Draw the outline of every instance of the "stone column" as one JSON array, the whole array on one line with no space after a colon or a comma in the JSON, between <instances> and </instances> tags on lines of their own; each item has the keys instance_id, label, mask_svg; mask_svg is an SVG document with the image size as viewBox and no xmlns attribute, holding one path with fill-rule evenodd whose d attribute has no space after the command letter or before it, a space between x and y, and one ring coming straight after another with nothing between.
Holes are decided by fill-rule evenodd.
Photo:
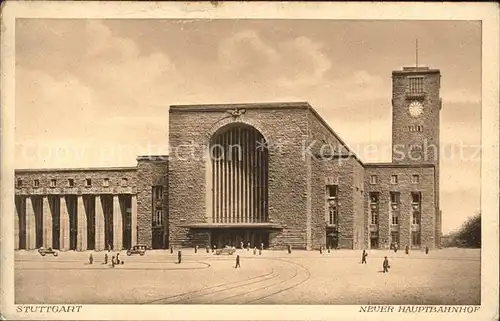
<instances>
[{"instance_id":1,"label":"stone column","mask_svg":"<svg viewBox=\"0 0 500 321\"><path fill-rule=\"evenodd\" d=\"M44 196L43 197L43 211L42 215L43 219L43 243L45 248L47 248L52 247L53 243L52 242L52 236L53 220L52 213L50 207L49 200L47 195L46 195Z\"/></svg>"},{"instance_id":2,"label":"stone column","mask_svg":"<svg viewBox=\"0 0 500 321\"><path fill-rule=\"evenodd\" d=\"M32 200L31 197L27 196L26 199L26 239L27 237L26 244L26 249L28 250L37 248L36 247L36 220L35 213Z\"/></svg>"},{"instance_id":3,"label":"stone column","mask_svg":"<svg viewBox=\"0 0 500 321\"><path fill-rule=\"evenodd\" d=\"M69 214L66 201L66 198L63 194L60 198L60 249L63 250L69 250L70 244L69 239L70 241L70 223Z\"/></svg>"},{"instance_id":4,"label":"stone column","mask_svg":"<svg viewBox=\"0 0 500 321\"><path fill-rule=\"evenodd\" d=\"M103 206L101 195L97 195L99 196L96 196L95 215L95 246L96 250L100 251L106 249L105 240L105 222Z\"/></svg>"},{"instance_id":5,"label":"stone column","mask_svg":"<svg viewBox=\"0 0 500 321\"><path fill-rule=\"evenodd\" d=\"M122 250L123 233L122 214L120 203L119 195L113 195L113 244L114 250L118 251Z\"/></svg>"},{"instance_id":6,"label":"stone column","mask_svg":"<svg viewBox=\"0 0 500 321\"><path fill-rule=\"evenodd\" d=\"M137 196L132 194L131 199L131 240L132 246L133 246L137 244L137 240L138 234L137 236L138 231L137 222L138 217L137 216Z\"/></svg>"},{"instance_id":7,"label":"stone column","mask_svg":"<svg viewBox=\"0 0 500 321\"><path fill-rule=\"evenodd\" d=\"M19 208L19 203L23 204L21 199L20 203L18 200L20 200L21 196L15 196L15 204L14 223L14 249L17 250L19 249L19 216L22 212L21 208Z\"/></svg>"},{"instance_id":8,"label":"stone column","mask_svg":"<svg viewBox=\"0 0 500 321\"><path fill-rule=\"evenodd\" d=\"M82 195L78 195L77 200L77 225L78 223L77 230L78 228L77 237L77 250L80 251L87 250L87 220L85 208Z\"/></svg>"}]
</instances>

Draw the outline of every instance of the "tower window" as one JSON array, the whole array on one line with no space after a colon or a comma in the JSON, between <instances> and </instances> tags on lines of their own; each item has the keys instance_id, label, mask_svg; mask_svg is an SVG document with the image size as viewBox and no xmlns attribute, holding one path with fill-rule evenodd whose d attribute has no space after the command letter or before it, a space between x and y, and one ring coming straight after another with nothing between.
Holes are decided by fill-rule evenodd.
<instances>
[{"instance_id":1,"label":"tower window","mask_svg":"<svg viewBox=\"0 0 500 321\"><path fill-rule=\"evenodd\" d=\"M91 185L91 180L92 179L89 178L85 179L85 185L86 187L90 187Z\"/></svg>"},{"instance_id":2,"label":"tower window","mask_svg":"<svg viewBox=\"0 0 500 321\"><path fill-rule=\"evenodd\" d=\"M109 178L104 178L103 181L103 186L105 187L109 187Z\"/></svg>"},{"instance_id":3,"label":"tower window","mask_svg":"<svg viewBox=\"0 0 500 321\"><path fill-rule=\"evenodd\" d=\"M153 186L153 197L155 200L159 200L163 199L163 188L160 184L159 186Z\"/></svg>"},{"instance_id":4,"label":"tower window","mask_svg":"<svg viewBox=\"0 0 500 321\"><path fill-rule=\"evenodd\" d=\"M74 179L70 178L69 180L68 178L68 187L74 187Z\"/></svg>"},{"instance_id":5,"label":"tower window","mask_svg":"<svg viewBox=\"0 0 500 321\"><path fill-rule=\"evenodd\" d=\"M424 92L423 87L424 78L422 77L409 77L408 79L409 93L412 95L418 95L423 93Z\"/></svg>"},{"instance_id":6,"label":"tower window","mask_svg":"<svg viewBox=\"0 0 500 321\"><path fill-rule=\"evenodd\" d=\"M35 179L33 185L36 189L37 188L40 186L40 182L39 179Z\"/></svg>"},{"instance_id":7,"label":"tower window","mask_svg":"<svg viewBox=\"0 0 500 321\"><path fill-rule=\"evenodd\" d=\"M392 192L390 193L391 203L394 204L399 204L400 202L400 193L398 192Z\"/></svg>"},{"instance_id":8,"label":"tower window","mask_svg":"<svg viewBox=\"0 0 500 321\"><path fill-rule=\"evenodd\" d=\"M370 206L371 220L371 224L375 224L374 225L378 224L378 207L379 195L377 192L373 192L371 193L370 194Z\"/></svg>"},{"instance_id":9,"label":"tower window","mask_svg":"<svg viewBox=\"0 0 500 321\"><path fill-rule=\"evenodd\" d=\"M414 184L418 184L419 182L419 175L412 175L412 183Z\"/></svg>"},{"instance_id":10,"label":"tower window","mask_svg":"<svg viewBox=\"0 0 500 321\"><path fill-rule=\"evenodd\" d=\"M392 224L394 225L398 225L399 223L399 211L393 211L392 214Z\"/></svg>"},{"instance_id":11,"label":"tower window","mask_svg":"<svg viewBox=\"0 0 500 321\"><path fill-rule=\"evenodd\" d=\"M126 187L124 186L128 186L128 179L126 178L122 178L121 182L121 186Z\"/></svg>"},{"instance_id":12,"label":"tower window","mask_svg":"<svg viewBox=\"0 0 500 321\"><path fill-rule=\"evenodd\" d=\"M52 188L56 187L57 182L56 179L51 179L50 183L50 187Z\"/></svg>"},{"instance_id":13,"label":"tower window","mask_svg":"<svg viewBox=\"0 0 500 321\"><path fill-rule=\"evenodd\" d=\"M371 175L370 178L370 184L377 184L377 176L375 175Z\"/></svg>"},{"instance_id":14,"label":"tower window","mask_svg":"<svg viewBox=\"0 0 500 321\"><path fill-rule=\"evenodd\" d=\"M327 186L328 194L328 198L331 199L337 199L338 189L337 185L329 185Z\"/></svg>"},{"instance_id":15,"label":"tower window","mask_svg":"<svg viewBox=\"0 0 500 321\"><path fill-rule=\"evenodd\" d=\"M392 175L391 178L391 184L398 184L398 176L396 175Z\"/></svg>"},{"instance_id":16,"label":"tower window","mask_svg":"<svg viewBox=\"0 0 500 321\"><path fill-rule=\"evenodd\" d=\"M412 203L415 203L420 204L421 199L421 195L420 192L413 192L411 193L412 197Z\"/></svg>"},{"instance_id":17,"label":"tower window","mask_svg":"<svg viewBox=\"0 0 500 321\"><path fill-rule=\"evenodd\" d=\"M155 226L162 226L163 224L163 211L161 210L156 210L155 209L154 214L152 221L152 225Z\"/></svg>"}]
</instances>

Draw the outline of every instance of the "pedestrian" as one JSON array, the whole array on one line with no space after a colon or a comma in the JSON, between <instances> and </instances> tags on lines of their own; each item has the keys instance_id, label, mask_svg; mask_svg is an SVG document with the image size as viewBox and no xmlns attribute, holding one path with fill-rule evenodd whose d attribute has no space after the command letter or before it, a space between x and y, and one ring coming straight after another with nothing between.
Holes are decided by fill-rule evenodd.
<instances>
[{"instance_id":1,"label":"pedestrian","mask_svg":"<svg viewBox=\"0 0 500 321\"><path fill-rule=\"evenodd\" d=\"M210 245L206 245L206 253L210 253L209 246Z\"/></svg>"},{"instance_id":2,"label":"pedestrian","mask_svg":"<svg viewBox=\"0 0 500 321\"><path fill-rule=\"evenodd\" d=\"M330 253L330 245L328 245L327 248L328 253Z\"/></svg>"},{"instance_id":3,"label":"pedestrian","mask_svg":"<svg viewBox=\"0 0 500 321\"><path fill-rule=\"evenodd\" d=\"M181 264L181 260L182 256L181 250L178 250L178 264Z\"/></svg>"},{"instance_id":4,"label":"pedestrian","mask_svg":"<svg viewBox=\"0 0 500 321\"><path fill-rule=\"evenodd\" d=\"M262 249L260 247L259 251L259 255L262 255Z\"/></svg>"},{"instance_id":5,"label":"pedestrian","mask_svg":"<svg viewBox=\"0 0 500 321\"><path fill-rule=\"evenodd\" d=\"M367 254L365 249L363 249L362 256L362 262L360 263L365 264L367 264L366 256L367 258L368 254Z\"/></svg>"},{"instance_id":6,"label":"pedestrian","mask_svg":"<svg viewBox=\"0 0 500 321\"><path fill-rule=\"evenodd\" d=\"M198 245L195 245L194 252L195 250L195 255L197 253L198 249Z\"/></svg>"},{"instance_id":7,"label":"pedestrian","mask_svg":"<svg viewBox=\"0 0 500 321\"><path fill-rule=\"evenodd\" d=\"M429 251L429 247L427 245L425 248L425 252L427 255Z\"/></svg>"},{"instance_id":8,"label":"pedestrian","mask_svg":"<svg viewBox=\"0 0 500 321\"><path fill-rule=\"evenodd\" d=\"M288 245L288 254L291 254L291 245Z\"/></svg>"},{"instance_id":9,"label":"pedestrian","mask_svg":"<svg viewBox=\"0 0 500 321\"><path fill-rule=\"evenodd\" d=\"M406 245L405 249L405 253L408 254L409 254L409 245Z\"/></svg>"},{"instance_id":10,"label":"pedestrian","mask_svg":"<svg viewBox=\"0 0 500 321\"><path fill-rule=\"evenodd\" d=\"M173 250L174 250L172 245L170 248L170 253L173 254Z\"/></svg>"},{"instance_id":11,"label":"pedestrian","mask_svg":"<svg viewBox=\"0 0 500 321\"><path fill-rule=\"evenodd\" d=\"M89 258L89 262L92 266L93 262L93 257L91 252Z\"/></svg>"},{"instance_id":12,"label":"pedestrian","mask_svg":"<svg viewBox=\"0 0 500 321\"><path fill-rule=\"evenodd\" d=\"M256 255L257 249L255 246L253 250L253 255Z\"/></svg>"},{"instance_id":13,"label":"pedestrian","mask_svg":"<svg viewBox=\"0 0 500 321\"><path fill-rule=\"evenodd\" d=\"M323 253L322 246L320 246L319 251L321 255Z\"/></svg>"},{"instance_id":14,"label":"pedestrian","mask_svg":"<svg viewBox=\"0 0 500 321\"><path fill-rule=\"evenodd\" d=\"M104 260L104 264L108 264L108 255L109 254L105 253Z\"/></svg>"},{"instance_id":15,"label":"pedestrian","mask_svg":"<svg viewBox=\"0 0 500 321\"><path fill-rule=\"evenodd\" d=\"M250 249L250 247L251 245L249 241L247 244L247 251L251 250Z\"/></svg>"},{"instance_id":16,"label":"pedestrian","mask_svg":"<svg viewBox=\"0 0 500 321\"><path fill-rule=\"evenodd\" d=\"M112 256L112 260L111 264L113 264L110 266L114 267L115 265L115 256Z\"/></svg>"},{"instance_id":17,"label":"pedestrian","mask_svg":"<svg viewBox=\"0 0 500 321\"><path fill-rule=\"evenodd\" d=\"M244 248L244 244L242 240L240 243L240 249L243 250Z\"/></svg>"},{"instance_id":18,"label":"pedestrian","mask_svg":"<svg viewBox=\"0 0 500 321\"><path fill-rule=\"evenodd\" d=\"M119 253L117 253L116 256L116 264L120 265L118 264L120 264Z\"/></svg>"},{"instance_id":19,"label":"pedestrian","mask_svg":"<svg viewBox=\"0 0 500 321\"><path fill-rule=\"evenodd\" d=\"M238 254L236 257L236 263L235 268L241 268L240 263L240 258Z\"/></svg>"},{"instance_id":20,"label":"pedestrian","mask_svg":"<svg viewBox=\"0 0 500 321\"><path fill-rule=\"evenodd\" d=\"M394 243L393 248L395 253L397 253L398 247L397 243Z\"/></svg>"},{"instance_id":21,"label":"pedestrian","mask_svg":"<svg viewBox=\"0 0 500 321\"><path fill-rule=\"evenodd\" d=\"M390 267L389 262L387 258L387 256L384 257L383 266L383 273L387 273L386 272L388 273L389 270L388 270Z\"/></svg>"},{"instance_id":22,"label":"pedestrian","mask_svg":"<svg viewBox=\"0 0 500 321\"><path fill-rule=\"evenodd\" d=\"M216 245L214 244L212 248L212 252L213 254L216 248Z\"/></svg>"},{"instance_id":23,"label":"pedestrian","mask_svg":"<svg viewBox=\"0 0 500 321\"><path fill-rule=\"evenodd\" d=\"M111 252L112 246L111 248L111 243L108 243L108 252Z\"/></svg>"},{"instance_id":24,"label":"pedestrian","mask_svg":"<svg viewBox=\"0 0 500 321\"><path fill-rule=\"evenodd\" d=\"M264 249L264 245L261 241L260 248L260 250L263 250Z\"/></svg>"}]
</instances>

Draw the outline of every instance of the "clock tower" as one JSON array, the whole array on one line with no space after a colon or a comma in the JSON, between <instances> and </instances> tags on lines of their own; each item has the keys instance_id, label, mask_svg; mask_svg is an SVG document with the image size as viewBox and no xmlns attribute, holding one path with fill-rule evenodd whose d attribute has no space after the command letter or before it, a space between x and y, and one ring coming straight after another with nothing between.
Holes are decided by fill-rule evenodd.
<instances>
[{"instance_id":1,"label":"clock tower","mask_svg":"<svg viewBox=\"0 0 500 321\"><path fill-rule=\"evenodd\" d=\"M393 71L392 75L393 85L392 108L392 163L405 164L434 163L437 167L439 160L439 138L441 101L440 96L440 70L430 69L426 67L404 67L403 70Z\"/></svg>"},{"instance_id":2,"label":"clock tower","mask_svg":"<svg viewBox=\"0 0 500 321\"><path fill-rule=\"evenodd\" d=\"M439 177L440 173L439 168L440 144L439 138L440 126L440 111L442 107L442 101L440 97L440 85L441 75L439 70L426 67L405 67L401 70L392 72L393 91L392 96L392 163L402 165L434 164L435 168L434 183L434 209L433 222L435 246L440 247L441 239L441 216L439 190ZM419 193L423 186L412 186ZM421 215L429 215L429 211L425 210ZM424 201L427 196L423 195Z\"/></svg>"}]
</instances>

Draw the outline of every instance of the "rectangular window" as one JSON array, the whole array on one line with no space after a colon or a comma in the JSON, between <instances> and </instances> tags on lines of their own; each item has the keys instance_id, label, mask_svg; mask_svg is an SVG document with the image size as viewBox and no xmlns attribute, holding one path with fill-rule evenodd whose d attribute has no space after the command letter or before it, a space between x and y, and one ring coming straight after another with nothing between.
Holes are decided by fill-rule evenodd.
<instances>
[{"instance_id":1,"label":"rectangular window","mask_svg":"<svg viewBox=\"0 0 500 321\"><path fill-rule=\"evenodd\" d=\"M377 184L377 176L375 175L371 175L370 178L370 184Z\"/></svg>"},{"instance_id":2,"label":"rectangular window","mask_svg":"<svg viewBox=\"0 0 500 321\"><path fill-rule=\"evenodd\" d=\"M371 220L371 224L378 224L378 206L379 196L378 192L371 192L370 195L370 206Z\"/></svg>"},{"instance_id":3,"label":"rectangular window","mask_svg":"<svg viewBox=\"0 0 500 321\"><path fill-rule=\"evenodd\" d=\"M422 77L409 77L408 80L409 90L410 94L421 94L425 91L423 89L424 78Z\"/></svg>"},{"instance_id":4,"label":"rectangular window","mask_svg":"<svg viewBox=\"0 0 500 321\"><path fill-rule=\"evenodd\" d=\"M158 200L162 200L163 198L163 186L159 185L157 186L153 186L153 197L156 201Z\"/></svg>"},{"instance_id":5,"label":"rectangular window","mask_svg":"<svg viewBox=\"0 0 500 321\"><path fill-rule=\"evenodd\" d=\"M419 182L419 175L412 175L412 183L414 184L418 184Z\"/></svg>"},{"instance_id":6,"label":"rectangular window","mask_svg":"<svg viewBox=\"0 0 500 321\"><path fill-rule=\"evenodd\" d=\"M109 178L104 178L103 181L103 186L105 187L109 187Z\"/></svg>"},{"instance_id":7,"label":"rectangular window","mask_svg":"<svg viewBox=\"0 0 500 321\"><path fill-rule=\"evenodd\" d=\"M397 184L398 182L398 176L396 175L392 175L391 178L391 184Z\"/></svg>"},{"instance_id":8,"label":"rectangular window","mask_svg":"<svg viewBox=\"0 0 500 321\"><path fill-rule=\"evenodd\" d=\"M337 224L338 222L337 207L335 206L330 206L329 209L329 224Z\"/></svg>"},{"instance_id":9,"label":"rectangular window","mask_svg":"<svg viewBox=\"0 0 500 321\"><path fill-rule=\"evenodd\" d=\"M89 178L85 179L85 185L86 187L90 187L91 185L91 180L92 179Z\"/></svg>"},{"instance_id":10,"label":"rectangular window","mask_svg":"<svg viewBox=\"0 0 500 321\"><path fill-rule=\"evenodd\" d=\"M337 199L338 189L337 185L328 185L327 188L328 194L328 198L331 199Z\"/></svg>"},{"instance_id":11,"label":"rectangular window","mask_svg":"<svg viewBox=\"0 0 500 321\"><path fill-rule=\"evenodd\" d=\"M74 187L74 179L70 179L72 178L68 179L68 187Z\"/></svg>"},{"instance_id":12,"label":"rectangular window","mask_svg":"<svg viewBox=\"0 0 500 321\"><path fill-rule=\"evenodd\" d=\"M51 179L50 183L50 187L52 188L56 187L57 182L56 179Z\"/></svg>"},{"instance_id":13,"label":"rectangular window","mask_svg":"<svg viewBox=\"0 0 500 321\"><path fill-rule=\"evenodd\" d=\"M36 188L38 188L40 186L40 182L39 179L35 179L34 182L33 186Z\"/></svg>"},{"instance_id":14,"label":"rectangular window","mask_svg":"<svg viewBox=\"0 0 500 321\"><path fill-rule=\"evenodd\" d=\"M126 178L122 178L121 182L121 186L126 187L124 186L128 186L128 179Z\"/></svg>"},{"instance_id":15,"label":"rectangular window","mask_svg":"<svg viewBox=\"0 0 500 321\"><path fill-rule=\"evenodd\" d=\"M391 204L399 204L400 202L400 193L398 192L390 192Z\"/></svg>"},{"instance_id":16,"label":"rectangular window","mask_svg":"<svg viewBox=\"0 0 500 321\"><path fill-rule=\"evenodd\" d=\"M412 224L416 225L420 225L420 215L419 211L415 211L415 209L412 213Z\"/></svg>"},{"instance_id":17,"label":"rectangular window","mask_svg":"<svg viewBox=\"0 0 500 321\"><path fill-rule=\"evenodd\" d=\"M412 203L416 203L420 204L421 198L421 193L419 192L413 192L411 193L412 197Z\"/></svg>"},{"instance_id":18,"label":"rectangular window","mask_svg":"<svg viewBox=\"0 0 500 321\"><path fill-rule=\"evenodd\" d=\"M163 224L163 211L161 210L155 210L152 222L153 226L162 226Z\"/></svg>"},{"instance_id":19,"label":"rectangular window","mask_svg":"<svg viewBox=\"0 0 500 321\"><path fill-rule=\"evenodd\" d=\"M393 212L392 215L392 224L394 225L398 225L399 223L399 212Z\"/></svg>"},{"instance_id":20,"label":"rectangular window","mask_svg":"<svg viewBox=\"0 0 500 321\"><path fill-rule=\"evenodd\" d=\"M17 180L16 184L17 188L21 188L22 187L22 183L23 183L22 179L17 179Z\"/></svg>"}]
</instances>

